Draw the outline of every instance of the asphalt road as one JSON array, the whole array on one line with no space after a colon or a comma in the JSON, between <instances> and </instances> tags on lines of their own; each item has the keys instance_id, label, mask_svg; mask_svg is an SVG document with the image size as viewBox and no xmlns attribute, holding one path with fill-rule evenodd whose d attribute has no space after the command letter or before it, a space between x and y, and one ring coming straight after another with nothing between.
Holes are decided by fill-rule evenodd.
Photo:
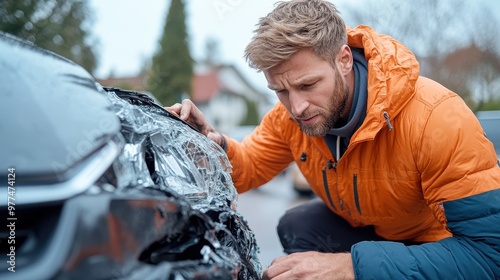
<instances>
[{"instance_id":1,"label":"asphalt road","mask_svg":"<svg viewBox=\"0 0 500 280\"><path fill-rule=\"evenodd\" d=\"M295 206L307 200L298 196L292 188L291 173L287 173L278 176L271 181L259 188L239 195L237 209L246 219L250 227L254 232L256 237L257 243L260 248L259 258L263 268L267 267L271 263L274 258L284 255L276 230L276 227L280 218L286 210Z\"/></svg>"}]
</instances>

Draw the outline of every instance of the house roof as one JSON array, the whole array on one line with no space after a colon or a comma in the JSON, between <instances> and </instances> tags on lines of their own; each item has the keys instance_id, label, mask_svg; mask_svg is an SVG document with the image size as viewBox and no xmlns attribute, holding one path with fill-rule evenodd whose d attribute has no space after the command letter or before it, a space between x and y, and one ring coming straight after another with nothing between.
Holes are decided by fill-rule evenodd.
<instances>
[{"instance_id":1,"label":"house roof","mask_svg":"<svg viewBox=\"0 0 500 280\"><path fill-rule=\"evenodd\" d=\"M192 88L191 97L194 102L199 104L209 102L221 92L238 95L247 95L249 90L255 95L261 96L259 99L267 99L265 94L257 90L251 84L233 65L225 64L213 66L198 64L192 80ZM104 86L109 86L144 92L146 91L147 81L148 76L147 73L142 73L136 76L124 77L109 77L106 79L97 79L100 84Z\"/></svg>"},{"instance_id":2,"label":"house roof","mask_svg":"<svg viewBox=\"0 0 500 280\"><path fill-rule=\"evenodd\" d=\"M218 70L211 70L207 72L195 74L192 81L192 99L194 103L208 103L211 99L215 97L220 89L220 85L218 75Z\"/></svg>"}]
</instances>

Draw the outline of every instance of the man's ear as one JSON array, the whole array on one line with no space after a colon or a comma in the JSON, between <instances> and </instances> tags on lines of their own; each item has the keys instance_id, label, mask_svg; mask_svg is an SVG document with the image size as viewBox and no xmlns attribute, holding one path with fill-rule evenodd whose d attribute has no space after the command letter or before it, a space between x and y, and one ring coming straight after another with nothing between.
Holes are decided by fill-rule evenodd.
<instances>
[{"instance_id":1,"label":"man's ear","mask_svg":"<svg viewBox=\"0 0 500 280\"><path fill-rule=\"evenodd\" d=\"M338 53L336 58L337 62L337 67L340 69L338 69L343 76L347 76L351 71L353 66L353 58L351 50L349 46L347 45L343 45L340 49L339 53Z\"/></svg>"}]
</instances>

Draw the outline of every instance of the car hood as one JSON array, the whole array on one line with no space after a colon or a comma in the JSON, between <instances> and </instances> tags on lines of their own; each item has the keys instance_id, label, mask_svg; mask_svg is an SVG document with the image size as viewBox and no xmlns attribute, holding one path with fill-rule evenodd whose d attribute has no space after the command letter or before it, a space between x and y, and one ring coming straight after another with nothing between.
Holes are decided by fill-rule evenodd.
<instances>
[{"instance_id":1,"label":"car hood","mask_svg":"<svg viewBox=\"0 0 500 280\"><path fill-rule=\"evenodd\" d=\"M79 164L99 149L115 135L119 134L120 124L103 91L96 83L92 76L81 67L74 63L50 52L36 47L0 31L0 64L3 70L0 76L0 109L7 118L0 123L0 153L1 157L0 170L5 170L10 167L17 167L18 180L16 184L44 185L67 180L71 176L71 172L77 170Z\"/></svg>"}]
</instances>

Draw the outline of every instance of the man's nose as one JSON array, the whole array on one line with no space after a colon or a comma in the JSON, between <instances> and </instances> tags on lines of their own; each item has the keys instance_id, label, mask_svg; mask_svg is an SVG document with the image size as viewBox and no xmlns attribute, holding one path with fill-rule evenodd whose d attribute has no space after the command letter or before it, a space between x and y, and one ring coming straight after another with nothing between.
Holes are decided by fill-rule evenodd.
<instances>
[{"instance_id":1,"label":"man's nose","mask_svg":"<svg viewBox=\"0 0 500 280\"><path fill-rule=\"evenodd\" d=\"M291 108L293 115L297 116L301 116L304 112L308 106L309 104L299 93L295 92L290 92L289 95L289 99Z\"/></svg>"}]
</instances>

